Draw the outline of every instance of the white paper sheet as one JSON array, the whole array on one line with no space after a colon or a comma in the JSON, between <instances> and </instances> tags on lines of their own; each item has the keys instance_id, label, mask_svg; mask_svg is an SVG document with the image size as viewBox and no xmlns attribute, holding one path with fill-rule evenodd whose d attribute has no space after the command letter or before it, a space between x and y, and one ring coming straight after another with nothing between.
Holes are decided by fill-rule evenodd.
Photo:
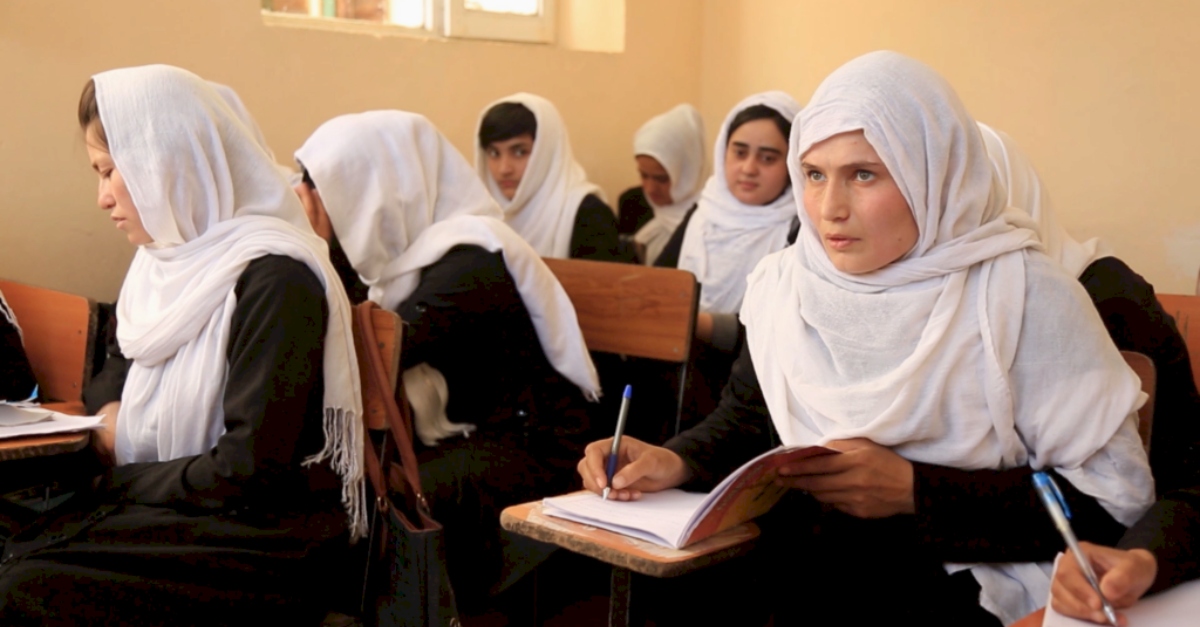
<instances>
[{"instance_id":1,"label":"white paper sheet","mask_svg":"<svg viewBox=\"0 0 1200 627\"><path fill-rule=\"evenodd\" d=\"M653 493L643 493L642 498L636 501L605 500L599 495L588 492L545 498L543 502L545 514L613 531L672 548L680 548L690 520L702 506L708 494L685 492L676 488Z\"/></svg>"},{"instance_id":2,"label":"white paper sheet","mask_svg":"<svg viewBox=\"0 0 1200 627\"><path fill-rule=\"evenodd\" d=\"M0 439L36 435L45 435L102 428L101 423L103 416L74 416L38 408L17 408L10 406L0 406L0 417L10 412L32 412L46 415L49 419L42 419L38 421L14 426L0 426Z\"/></svg>"},{"instance_id":3,"label":"white paper sheet","mask_svg":"<svg viewBox=\"0 0 1200 627\"><path fill-rule=\"evenodd\" d=\"M26 408L10 405L0 405L0 429L10 427L14 427L51 420L53 412L35 407Z\"/></svg>"},{"instance_id":4,"label":"white paper sheet","mask_svg":"<svg viewBox=\"0 0 1200 627\"><path fill-rule=\"evenodd\" d=\"M1127 616L1129 627L1177 627L1200 624L1200 584L1200 580L1195 580L1175 587L1152 596L1141 599L1133 607L1119 611ZM1064 616L1054 611L1048 600L1042 627L1095 627L1094 623Z\"/></svg>"}]
</instances>

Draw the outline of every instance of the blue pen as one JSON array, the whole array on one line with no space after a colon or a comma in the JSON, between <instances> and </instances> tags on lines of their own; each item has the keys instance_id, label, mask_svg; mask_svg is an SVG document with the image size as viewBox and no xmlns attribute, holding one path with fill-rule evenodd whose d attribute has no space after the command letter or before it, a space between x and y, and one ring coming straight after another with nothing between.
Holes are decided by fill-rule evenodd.
<instances>
[{"instance_id":1,"label":"blue pen","mask_svg":"<svg viewBox=\"0 0 1200 627\"><path fill-rule=\"evenodd\" d=\"M1089 583L1100 597L1104 614L1109 623L1114 626L1118 624L1115 612L1111 604L1101 592L1099 582L1093 569L1081 550L1069 522L1071 516L1070 511L1060 490L1052 477L1040 471L1033 474L1034 484L1042 501Z\"/></svg>"},{"instance_id":2,"label":"blue pen","mask_svg":"<svg viewBox=\"0 0 1200 627\"><path fill-rule=\"evenodd\" d=\"M621 404L615 433L607 462L607 482L601 497L607 501L611 488L612 481L617 469L618 457L620 443L625 426L632 390L632 386L627 384L624 389L623 396Z\"/></svg>"}]
</instances>

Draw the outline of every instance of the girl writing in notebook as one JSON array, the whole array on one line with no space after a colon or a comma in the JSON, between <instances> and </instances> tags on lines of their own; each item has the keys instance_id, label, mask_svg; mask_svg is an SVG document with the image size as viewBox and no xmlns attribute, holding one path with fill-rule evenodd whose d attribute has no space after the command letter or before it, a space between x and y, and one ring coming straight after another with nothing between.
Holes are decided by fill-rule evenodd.
<instances>
[{"instance_id":1,"label":"girl writing in notebook","mask_svg":"<svg viewBox=\"0 0 1200 627\"><path fill-rule=\"evenodd\" d=\"M301 206L266 154L209 83L192 74L167 65L106 71L89 81L80 100L79 119L91 164L99 179L99 205L137 251L119 295L116 332L121 354L112 355L88 395L90 408L107 415L97 448L112 464L97 481L95 494L80 495L10 540L0 572L0 623L11 625L62 623L196 624L317 621L328 609L328 575L333 565L366 530L362 468L361 402L347 300L323 244L308 225Z\"/></svg>"},{"instance_id":2,"label":"girl writing in notebook","mask_svg":"<svg viewBox=\"0 0 1200 627\"><path fill-rule=\"evenodd\" d=\"M533 94L517 93L492 103L484 111L478 124L475 163L478 175L503 211L504 221L544 257L587 259L601 261L629 261L632 257L620 249L616 218L599 187L589 181L581 165L575 160L566 128L558 111L550 101Z\"/></svg>"},{"instance_id":3,"label":"girl writing in notebook","mask_svg":"<svg viewBox=\"0 0 1200 627\"><path fill-rule=\"evenodd\" d=\"M1017 620L1045 602L1051 560L1062 545L1030 486L1023 502L1007 503L999 516L968 493L947 492L939 478L957 473L1003 474L1027 466L1054 471L1064 486L1081 537L1112 538L1141 515L1152 499L1153 483L1136 428L1136 411L1142 400L1139 382L1112 344L1080 284L1043 253L1029 215L1010 208L997 188L979 130L950 86L926 65L894 53L876 52L851 61L826 79L794 123L788 162L802 227L796 245L767 257L751 275L741 313L748 339L716 413L661 448L628 441L612 486L620 500L672 486L710 484L777 440L789 445L824 445L843 454L812 458L783 469L780 482L810 496L785 503L764 536L784 545L761 559L785 557L779 591L804 595L804 603L779 603L779 622L848 620L866 624L914 617L929 624L1000 625ZM590 445L579 468L588 489L603 489L605 441Z\"/></svg>"},{"instance_id":4,"label":"girl writing in notebook","mask_svg":"<svg viewBox=\"0 0 1200 627\"><path fill-rule=\"evenodd\" d=\"M462 156L424 116L400 111L374 111L336 117L319 127L295 154L306 181L296 188L317 231L339 244L351 269L368 286L370 299L399 314L406 324L400 361L406 393L414 405L421 475L435 518L446 527L449 569L461 608L473 612L502 578L500 511L506 506L565 490L575 484L571 468L587 440L589 402L599 394L599 384L573 309L560 284L534 250L500 220L500 210ZM527 558L517 568L531 568L537 559Z\"/></svg>"}]
</instances>

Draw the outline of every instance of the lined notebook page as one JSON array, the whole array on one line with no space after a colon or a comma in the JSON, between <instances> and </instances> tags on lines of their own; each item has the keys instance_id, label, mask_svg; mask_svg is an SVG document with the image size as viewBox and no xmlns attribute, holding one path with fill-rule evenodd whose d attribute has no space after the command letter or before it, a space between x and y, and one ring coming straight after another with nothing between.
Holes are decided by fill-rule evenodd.
<instances>
[{"instance_id":1,"label":"lined notebook page","mask_svg":"<svg viewBox=\"0 0 1200 627\"><path fill-rule=\"evenodd\" d=\"M672 548L679 548L684 539L683 535L691 519L702 506L708 494L685 492L676 488L653 493L643 493L642 498L636 501L603 500L600 495L587 492L544 498L543 503L545 514L613 531Z\"/></svg>"}]
</instances>

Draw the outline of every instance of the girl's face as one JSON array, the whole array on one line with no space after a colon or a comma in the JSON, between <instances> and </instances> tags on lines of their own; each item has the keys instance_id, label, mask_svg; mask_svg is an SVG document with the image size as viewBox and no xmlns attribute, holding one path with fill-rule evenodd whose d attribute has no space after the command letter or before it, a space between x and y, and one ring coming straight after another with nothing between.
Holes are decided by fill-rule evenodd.
<instances>
[{"instance_id":1,"label":"girl's face","mask_svg":"<svg viewBox=\"0 0 1200 627\"><path fill-rule=\"evenodd\" d=\"M671 187L672 183L669 174L659 161L649 155L637 155L635 158L641 180L641 185L646 196L653 204L660 206L672 205Z\"/></svg>"},{"instance_id":2,"label":"girl's face","mask_svg":"<svg viewBox=\"0 0 1200 627\"><path fill-rule=\"evenodd\" d=\"M510 139L494 142L485 147L487 166L490 174L504 196L508 201L513 199L521 181L534 145L534 139L531 134L527 133Z\"/></svg>"},{"instance_id":3,"label":"girl's face","mask_svg":"<svg viewBox=\"0 0 1200 627\"><path fill-rule=\"evenodd\" d=\"M801 158L801 168L805 178L803 197L806 212L821 239L825 251L837 269L850 274L868 273L884 267L907 254L918 241L919 231L911 209L893 178L861 130L833 136L812 146Z\"/></svg>"},{"instance_id":4,"label":"girl's face","mask_svg":"<svg viewBox=\"0 0 1200 627\"><path fill-rule=\"evenodd\" d=\"M98 205L102 209L110 212L110 217L116 224L117 229L124 231L130 243L139 246L152 243L153 239L144 228L138 211L126 187L121 174L116 168L109 152L102 147L96 136L94 124L85 133L86 147L91 164L99 177L98 194Z\"/></svg>"},{"instance_id":5,"label":"girl's face","mask_svg":"<svg viewBox=\"0 0 1200 627\"><path fill-rule=\"evenodd\" d=\"M745 205L766 205L778 198L788 186L789 175L786 163L787 149L787 139L782 135L774 121L766 118L744 123L736 129L727 142L724 165L726 182L733 196Z\"/></svg>"}]
</instances>

